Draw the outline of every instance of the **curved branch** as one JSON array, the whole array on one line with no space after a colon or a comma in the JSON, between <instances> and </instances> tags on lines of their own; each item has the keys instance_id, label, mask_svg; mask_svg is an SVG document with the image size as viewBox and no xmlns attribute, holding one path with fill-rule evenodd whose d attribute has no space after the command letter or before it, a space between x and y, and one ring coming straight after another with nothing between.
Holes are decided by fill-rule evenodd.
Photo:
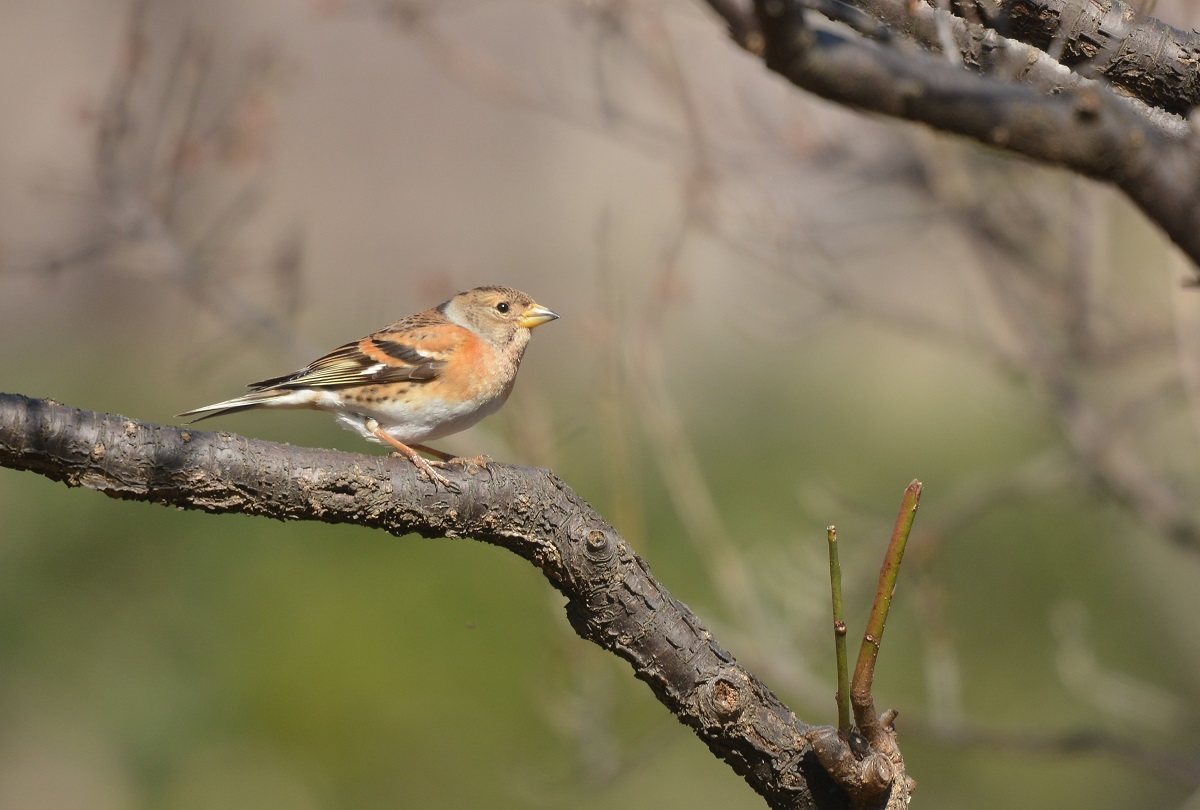
<instances>
[{"instance_id":1,"label":"curved branch","mask_svg":"<svg viewBox=\"0 0 1200 810\"><path fill-rule=\"evenodd\" d=\"M759 31L743 40L759 44L766 67L811 93L843 105L913 121L1114 184L1122 191L1200 266L1200 195L1200 150L1190 137L1170 136L1102 87L1083 87L1049 95L1025 85L975 74L924 52L910 52L809 27L802 2L795 0L754 0ZM724 16L733 13L725 3L713 7ZM744 27L744 11L734 14Z\"/></svg>"},{"instance_id":2,"label":"curved branch","mask_svg":"<svg viewBox=\"0 0 1200 810\"><path fill-rule=\"evenodd\" d=\"M596 511L550 471L504 465L452 465L445 471L463 491L453 494L432 486L405 460L283 445L233 435L146 424L119 416L78 410L52 401L0 393L0 466L32 471L74 487L87 487L113 497L218 513L236 512L280 519L351 523L400 535L414 533L429 537L469 537L505 548L533 563L567 600L566 611L578 635L627 660L658 698L775 808L844 808L862 776L853 771L860 765L832 728L805 725L764 685L723 649L697 617L653 578L646 564ZM897 788L861 806L904 806L910 787L899 762Z\"/></svg>"}]
</instances>

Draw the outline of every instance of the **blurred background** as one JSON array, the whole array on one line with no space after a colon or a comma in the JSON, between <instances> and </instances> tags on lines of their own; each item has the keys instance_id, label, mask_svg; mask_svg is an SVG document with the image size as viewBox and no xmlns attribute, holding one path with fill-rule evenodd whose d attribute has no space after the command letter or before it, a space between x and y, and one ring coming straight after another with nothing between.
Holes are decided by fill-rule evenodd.
<instances>
[{"instance_id":1,"label":"blurred background","mask_svg":"<svg viewBox=\"0 0 1200 810\"><path fill-rule=\"evenodd\" d=\"M927 485L876 677L877 703L900 710L901 744L923 808L1199 807L1200 513L1190 496L1200 481L1200 293L1182 285L1190 271L1164 239L1111 190L912 127L860 116L799 94L735 49L699 2L476 0L469 2L8 0L0 39L0 389L172 425L175 413L237 394L246 382L294 370L325 350L482 282L515 285L563 316L534 337L515 394L501 413L439 447L552 468L614 523L668 587L807 722L836 722L824 527L838 524L852 638L860 631L902 489L916 476ZM482 543L383 536L357 528L177 512L64 488L33 475L0 469L0 808L556 808L763 807L763 802L612 657L571 634L558 596L528 563ZM289 443L379 453L320 413L248 413L203 425ZM1181 28L1200 24L1186 3L1158 2L1155 14Z\"/></svg>"}]
</instances>

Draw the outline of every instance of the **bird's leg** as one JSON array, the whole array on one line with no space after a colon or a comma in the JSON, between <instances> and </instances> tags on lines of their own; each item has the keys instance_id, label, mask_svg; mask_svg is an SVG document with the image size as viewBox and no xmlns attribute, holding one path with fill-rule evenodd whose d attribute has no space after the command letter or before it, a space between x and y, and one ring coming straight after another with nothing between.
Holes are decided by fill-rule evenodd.
<instances>
[{"instance_id":1,"label":"bird's leg","mask_svg":"<svg viewBox=\"0 0 1200 810\"><path fill-rule=\"evenodd\" d=\"M382 441L393 447L403 456L412 462L417 468L425 473L435 485L440 482L447 490L461 491L459 487L433 468L434 463L441 466L442 462L431 462L420 455L417 451L386 433L374 418L367 418L364 423L367 430Z\"/></svg>"},{"instance_id":2,"label":"bird's leg","mask_svg":"<svg viewBox=\"0 0 1200 810\"><path fill-rule=\"evenodd\" d=\"M442 462L448 462L453 460L456 458L453 454L446 453L422 444L411 445L412 449L424 452L434 456Z\"/></svg>"}]
</instances>

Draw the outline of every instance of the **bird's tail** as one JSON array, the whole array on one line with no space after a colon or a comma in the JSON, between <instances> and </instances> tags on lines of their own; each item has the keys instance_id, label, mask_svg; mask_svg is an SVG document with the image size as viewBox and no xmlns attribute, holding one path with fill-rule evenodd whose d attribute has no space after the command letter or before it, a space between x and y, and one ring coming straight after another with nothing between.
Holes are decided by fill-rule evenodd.
<instances>
[{"instance_id":1,"label":"bird's tail","mask_svg":"<svg viewBox=\"0 0 1200 810\"><path fill-rule=\"evenodd\" d=\"M179 417L186 417L193 416L189 423L197 422L208 418L235 413L242 411L276 405L281 393L276 389L266 391L254 391L239 397L188 411L175 415Z\"/></svg>"}]
</instances>

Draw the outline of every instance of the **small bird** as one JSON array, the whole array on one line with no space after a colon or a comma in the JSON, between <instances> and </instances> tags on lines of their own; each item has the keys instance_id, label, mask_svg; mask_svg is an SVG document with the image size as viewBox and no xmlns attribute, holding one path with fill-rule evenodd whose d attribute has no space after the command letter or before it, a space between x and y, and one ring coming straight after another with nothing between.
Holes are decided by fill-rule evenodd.
<instances>
[{"instance_id":1,"label":"small bird","mask_svg":"<svg viewBox=\"0 0 1200 810\"><path fill-rule=\"evenodd\" d=\"M454 457L422 444L466 429L499 409L510 395L532 329L560 317L521 291L502 286L483 286L459 294L440 305L395 322L359 340L340 346L294 373L249 384L249 394L179 414L201 419L256 408L314 409L333 413L342 424L370 440L390 445L436 482L451 490L457 488L435 469ZM416 451L431 453L440 460L430 462Z\"/></svg>"}]
</instances>

